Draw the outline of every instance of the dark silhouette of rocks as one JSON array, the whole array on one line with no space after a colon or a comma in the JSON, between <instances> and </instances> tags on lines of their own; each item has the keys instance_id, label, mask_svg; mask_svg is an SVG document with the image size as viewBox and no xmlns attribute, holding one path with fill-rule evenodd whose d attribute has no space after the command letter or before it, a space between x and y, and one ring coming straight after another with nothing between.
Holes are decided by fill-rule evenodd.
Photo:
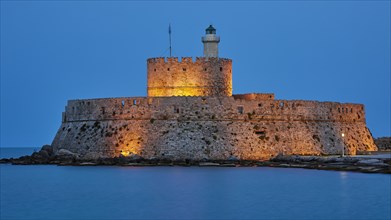
<instances>
[{"instance_id":1,"label":"dark silhouette of rocks","mask_svg":"<svg viewBox=\"0 0 391 220\"><path fill-rule=\"evenodd\" d=\"M76 166L189 166L212 167L251 167L255 166L264 167L303 168L309 169L347 171L370 173L382 173L391 174L391 158L350 157L332 156L310 156L288 155L279 155L267 161L251 160L239 160L235 158L230 158L226 160L194 160L190 159L180 160L158 159L146 159L138 155L122 156L110 158L83 158L76 154L67 150L54 154L52 148L48 145L44 145L39 152L35 152L29 156L24 156L17 158L6 158L0 159L0 163L10 163L14 165L23 165L46 164Z\"/></svg>"}]
</instances>

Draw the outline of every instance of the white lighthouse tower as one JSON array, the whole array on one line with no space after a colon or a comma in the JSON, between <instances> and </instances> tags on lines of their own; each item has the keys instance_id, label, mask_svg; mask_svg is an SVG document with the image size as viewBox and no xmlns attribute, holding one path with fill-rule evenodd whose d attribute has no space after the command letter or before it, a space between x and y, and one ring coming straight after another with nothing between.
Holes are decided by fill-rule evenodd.
<instances>
[{"instance_id":1,"label":"white lighthouse tower","mask_svg":"<svg viewBox=\"0 0 391 220\"><path fill-rule=\"evenodd\" d=\"M203 38L202 36L202 41L204 45L204 57L218 57L218 44L220 41L220 37L218 36L216 36L216 30L211 24L206 30L206 34Z\"/></svg>"}]
</instances>

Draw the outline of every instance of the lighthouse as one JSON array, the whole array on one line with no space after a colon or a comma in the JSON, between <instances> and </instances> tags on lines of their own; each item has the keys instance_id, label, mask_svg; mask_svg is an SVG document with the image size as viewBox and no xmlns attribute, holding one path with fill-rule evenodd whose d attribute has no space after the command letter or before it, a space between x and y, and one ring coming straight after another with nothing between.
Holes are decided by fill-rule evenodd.
<instances>
[{"instance_id":1,"label":"lighthouse","mask_svg":"<svg viewBox=\"0 0 391 220\"><path fill-rule=\"evenodd\" d=\"M218 44L220 41L220 37L218 36L216 36L216 29L211 25L204 31L206 31L206 35L202 37L202 41L204 45L204 57L208 58L211 57L218 57Z\"/></svg>"}]
</instances>

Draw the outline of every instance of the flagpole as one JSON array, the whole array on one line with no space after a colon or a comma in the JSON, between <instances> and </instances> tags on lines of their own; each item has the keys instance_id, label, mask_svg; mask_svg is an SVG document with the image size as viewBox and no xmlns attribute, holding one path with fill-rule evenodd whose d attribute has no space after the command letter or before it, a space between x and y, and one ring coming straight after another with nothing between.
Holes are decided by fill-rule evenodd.
<instances>
[{"instance_id":1,"label":"flagpole","mask_svg":"<svg viewBox=\"0 0 391 220\"><path fill-rule=\"evenodd\" d=\"M171 41L171 26L169 23L169 44L170 54L170 58L172 56L172 52Z\"/></svg>"}]
</instances>

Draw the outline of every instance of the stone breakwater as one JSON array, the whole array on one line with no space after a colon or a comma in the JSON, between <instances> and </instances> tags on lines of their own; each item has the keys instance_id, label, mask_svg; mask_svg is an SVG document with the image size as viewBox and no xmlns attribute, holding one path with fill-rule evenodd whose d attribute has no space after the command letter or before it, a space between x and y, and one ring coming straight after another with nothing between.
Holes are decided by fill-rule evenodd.
<instances>
[{"instance_id":1,"label":"stone breakwater","mask_svg":"<svg viewBox=\"0 0 391 220\"><path fill-rule=\"evenodd\" d=\"M62 123L52 143L53 150L56 154L63 150L72 152L86 159L111 158L130 155L136 155L149 160L159 159L176 161L177 160L226 160L230 158L236 158L240 160L267 160L280 154L285 155L334 155L344 153L348 155L354 155L358 152L373 151L377 149L371 134L366 126L364 105L358 104L294 100L274 100L274 94L243 94L243 95L204 97L138 97L74 100L69 101L63 113Z\"/></svg>"},{"instance_id":2,"label":"stone breakwater","mask_svg":"<svg viewBox=\"0 0 391 220\"><path fill-rule=\"evenodd\" d=\"M66 150L62 150L55 155L50 145L46 145L38 152L36 152L29 156L23 156L19 158L0 159L0 163L11 163L15 165L49 164L56 165L83 166L171 166L175 166L226 167L241 167L245 166L258 167L273 167L296 168L327 170L346 171L370 173L380 173L391 174L391 157L378 159L368 158L347 157L331 156L303 156L293 155L287 156L279 155L267 161L253 160L239 160L233 157L226 160L188 160L152 159L146 159L137 155L123 156L111 158L107 158L89 159L83 158L76 154Z\"/></svg>"}]
</instances>

